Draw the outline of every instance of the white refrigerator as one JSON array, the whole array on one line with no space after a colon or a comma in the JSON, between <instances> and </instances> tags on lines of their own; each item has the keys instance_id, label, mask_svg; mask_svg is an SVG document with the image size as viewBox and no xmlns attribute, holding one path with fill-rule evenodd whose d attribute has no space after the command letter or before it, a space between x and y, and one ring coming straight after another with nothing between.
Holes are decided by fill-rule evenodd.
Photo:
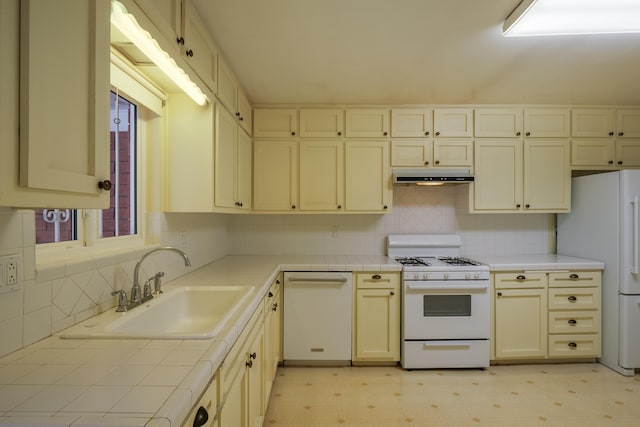
<instances>
[{"instance_id":1,"label":"white refrigerator","mask_svg":"<svg viewBox=\"0 0 640 427\"><path fill-rule=\"evenodd\" d=\"M600 363L624 375L634 375L636 369L640 369L640 268L639 225L640 170L624 170L577 177L572 179L572 202L571 213L557 215L557 253L602 261L605 265L602 277L602 353Z\"/></svg>"}]
</instances>

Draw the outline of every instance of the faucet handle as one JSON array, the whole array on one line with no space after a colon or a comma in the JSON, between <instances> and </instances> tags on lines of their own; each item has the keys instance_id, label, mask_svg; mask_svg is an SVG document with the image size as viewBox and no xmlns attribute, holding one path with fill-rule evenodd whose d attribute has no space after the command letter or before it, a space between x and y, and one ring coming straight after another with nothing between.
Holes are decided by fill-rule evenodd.
<instances>
[{"instance_id":1,"label":"faucet handle","mask_svg":"<svg viewBox=\"0 0 640 427\"><path fill-rule=\"evenodd\" d=\"M162 294L163 292L161 288L161 280L163 276L164 278L165 273L161 271L161 272L156 273L153 277L154 285L154 294Z\"/></svg>"},{"instance_id":2,"label":"faucet handle","mask_svg":"<svg viewBox=\"0 0 640 427\"><path fill-rule=\"evenodd\" d=\"M118 296L118 305L116 311L117 312L123 312L127 311L128 306L127 295L125 290L115 290L111 292L112 297L113 296Z\"/></svg>"},{"instance_id":3,"label":"faucet handle","mask_svg":"<svg viewBox=\"0 0 640 427\"><path fill-rule=\"evenodd\" d=\"M153 298L151 288L151 282L154 278L149 278L145 283L143 288L143 292L142 301L144 302L149 299Z\"/></svg>"}]
</instances>

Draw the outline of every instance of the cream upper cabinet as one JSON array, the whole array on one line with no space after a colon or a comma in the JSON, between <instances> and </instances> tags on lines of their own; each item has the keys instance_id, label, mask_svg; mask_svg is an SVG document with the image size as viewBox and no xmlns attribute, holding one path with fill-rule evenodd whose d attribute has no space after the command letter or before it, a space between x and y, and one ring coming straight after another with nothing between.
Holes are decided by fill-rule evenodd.
<instances>
[{"instance_id":1,"label":"cream upper cabinet","mask_svg":"<svg viewBox=\"0 0 640 427\"><path fill-rule=\"evenodd\" d=\"M344 141L310 141L306 140L299 143L299 192L300 210L307 211L340 211L344 209Z\"/></svg>"},{"instance_id":2,"label":"cream upper cabinet","mask_svg":"<svg viewBox=\"0 0 640 427\"><path fill-rule=\"evenodd\" d=\"M391 362L400 360L400 273L357 273L355 277L355 306L353 346L353 361L369 361Z\"/></svg>"},{"instance_id":3,"label":"cream upper cabinet","mask_svg":"<svg viewBox=\"0 0 640 427\"><path fill-rule=\"evenodd\" d=\"M421 109L403 108L391 109L391 136L395 138L422 137L431 136L433 132L433 113L432 109L420 108Z\"/></svg>"},{"instance_id":4,"label":"cream upper cabinet","mask_svg":"<svg viewBox=\"0 0 640 427\"><path fill-rule=\"evenodd\" d=\"M606 139L597 138L581 139L575 138L571 140L571 166L595 166L605 168L616 166L616 145L614 140L610 138Z\"/></svg>"},{"instance_id":5,"label":"cream upper cabinet","mask_svg":"<svg viewBox=\"0 0 640 427\"><path fill-rule=\"evenodd\" d=\"M618 137L633 138L640 138L640 109L621 109L616 111L616 129Z\"/></svg>"},{"instance_id":6,"label":"cream upper cabinet","mask_svg":"<svg viewBox=\"0 0 640 427\"><path fill-rule=\"evenodd\" d=\"M389 141L347 141L345 151L345 168L346 172L345 181L346 192L345 197L345 206L347 211L380 212L388 212L391 208L391 177L389 165Z\"/></svg>"},{"instance_id":7,"label":"cream upper cabinet","mask_svg":"<svg viewBox=\"0 0 640 427\"><path fill-rule=\"evenodd\" d=\"M640 167L640 139L630 139L624 138L619 138L616 142L616 160L615 164L621 167Z\"/></svg>"},{"instance_id":8,"label":"cream upper cabinet","mask_svg":"<svg viewBox=\"0 0 640 427\"><path fill-rule=\"evenodd\" d=\"M346 137L359 137L374 138L385 137L389 135L390 114L388 109L346 109Z\"/></svg>"},{"instance_id":9,"label":"cream upper cabinet","mask_svg":"<svg viewBox=\"0 0 640 427\"><path fill-rule=\"evenodd\" d=\"M253 209L259 211L288 211L295 212L298 208L298 141L266 140L254 140L253 163L254 167L253 171Z\"/></svg>"},{"instance_id":10,"label":"cream upper cabinet","mask_svg":"<svg viewBox=\"0 0 640 427\"><path fill-rule=\"evenodd\" d=\"M433 144L433 165L437 167L468 166L473 166L473 141L469 139L447 139L445 140L435 140Z\"/></svg>"},{"instance_id":11,"label":"cream upper cabinet","mask_svg":"<svg viewBox=\"0 0 640 427\"><path fill-rule=\"evenodd\" d=\"M166 40L174 44L179 43L178 39L182 36L182 0L134 0L153 23Z\"/></svg>"},{"instance_id":12,"label":"cream upper cabinet","mask_svg":"<svg viewBox=\"0 0 640 427\"><path fill-rule=\"evenodd\" d=\"M342 109L301 109L299 113L300 115L300 137L305 138L341 138L344 134L344 129L345 111Z\"/></svg>"},{"instance_id":13,"label":"cream upper cabinet","mask_svg":"<svg viewBox=\"0 0 640 427\"><path fill-rule=\"evenodd\" d=\"M529 108L524 110L524 136L534 138L544 138L569 137L571 129L570 124L571 117L569 108Z\"/></svg>"},{"instance_id":14,"label":"cream upper cabinet","mask_svg":"<svg viewBox=\"0 0 640 427\"><path fill-rule=\"evenodd\" d=\"M252 135L252 111L250 103L239 84L235 76L224 60L221 57L218 62L218 83L216 96L221 103L233 114L241 127L248 135Z\"/></svg>"},{"instance_id":15,"label":"cream upper cabinet","mask_svg":"<svg viewBox=\"0 0 640 427\"><path fill-rule=\"evenodd\" d=\"M40 1L2 2L0 49L3 64L0 76L1 135L3 151L0 161L0 205L24 207L109 208L109 192L101 189L108 187L109 173L109 2L105 0L88 1L46 2Z\"/></svg>"},{"instance_id":16,"label":"cream upper cabinet","mask_svg":"<svg viewBox=\"0 0 640 427\"><path fill-rule=\"evenodd\" d=\"M583 138L586 137L593 137L604 138L614 136L615 134L614 109L605 109L577 108L571 110L571 136Z\"/></svg>"},{"instance_id":17,"label":"cream upper cabinet","mask_svg":"<svg viewBox=\"0 0 640 427\"><path fill-rule=\"evenodd\" d=\"M421 167L433 165L433 139L419 139L415 138L409 139L405 138L391 139L391 165L395 167Z\"/></svg>"},{"instance_id":18,"label":"cream upper cabinet","mask_svg":"<svg viewBox=\"0 0 640 427\"><path fill-rule=\"evenodd\" d=\"M515 138L522 136L523 120L523 113L521 109L515 108L482 108L474 110L474 132L476 137L500 137Z\"/></svg>"},{"instance_id":19,"label":"cream upper cabinet","mask_svg":"<svg viewBox=\"0 0 640 427\"><path fill-rule=\"evenodd\" d=\"M239 131L234 117L221 105L217 103L216 108L215 143L215 206L223 208L251 209L251 204L252 141L244 132Z\"/></svg>"},{"instance_id":20,"label":"cream upper cabinet","mask_svg":"<svg viewBox=\"0 0 640 427\"><path fill-rule=\"evenodd\" d=\"M260 109L254 109L253 124L253 136L257 138L297 138L298 132L298 111L295 109Z\"/></svg>"},{"instance_id":21,"label":"cream upper cabinet","mask_svg":"<svg viewBox=\"0 0 640 427\"><path fill-rule=\"evenodd\" d=\"M539 141L503 140L477 140L475 144L475 160L474 164L475 180L471 194L473 198L471 204L473 212L567 212L570 208L570 188L571 174L569 164L569 141L544 140Z\"/></svg>"},{"instance_id":22,"label":"cream upper cabinet","mask_svg":"<svg viewBox=\"0 0 640 427\"><path fill-rule=\"evenodd\" d=\"M524 210L535 212L556 212L569 211L571 206L571 182L570 159L570 149L568 141L525 141L524 148Z\"/></svg>"},{"instance_id":23,"label":"cream upper cabinet","mask_svg":"<svg viewBox=\"0 0 640 427\"><path fill-rule=\"evenodd\" d=\"M436 108L434 111L434 137L469 137L473 136L473 109L469 108Z\"/></svg>"},{"instance_id":24,"label":"cream upper cabinet","mask_svg":"<svg viewBox=\"0 0 640 427\"><path fill-rule=\"evenodd\" d=\"M548 345L547 332L547 278L545 273L506 272L494 274L495 346L495 353L496 359L507 359L546 358Z\"/></svg>"}]
</instances>

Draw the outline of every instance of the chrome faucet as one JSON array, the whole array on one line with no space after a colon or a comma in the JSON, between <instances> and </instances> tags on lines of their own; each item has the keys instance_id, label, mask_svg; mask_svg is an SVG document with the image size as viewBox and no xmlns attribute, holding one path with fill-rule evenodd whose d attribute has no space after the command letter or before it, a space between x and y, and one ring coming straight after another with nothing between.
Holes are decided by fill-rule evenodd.
<instances>
[{"instance_id":1,"label":"chrome faucet","mask_svg":"<svg viewBox=\"0 0 640 427\"><path fill-rule=\"evenodd\" d=\"M142 263L147 257L156 252L166 250L175 252L183 258L185 267L192 266L186 253L179 249L168 246L167 246L154 249L144 254L136 264L134 268L133 286L131 290L129 308L134 307L154 297L149 292L145 292L145 295L142 295L142 291L139 282L139 270ZM160 275L159 273L153 277L158 281L155 284L156 291L161 293L160 286L160 279L164 274Z\"/></svg>"}]
</instances>

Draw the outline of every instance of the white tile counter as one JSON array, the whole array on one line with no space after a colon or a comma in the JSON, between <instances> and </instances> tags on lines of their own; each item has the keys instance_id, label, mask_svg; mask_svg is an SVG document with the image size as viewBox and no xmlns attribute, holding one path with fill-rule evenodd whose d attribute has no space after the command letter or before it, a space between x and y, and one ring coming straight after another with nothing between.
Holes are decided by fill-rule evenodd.
<instances>
[{"instance_id":1,"label":"white tile counter","mask_svg":"<svg viewBox=\"0 0 640 427\"><path fill-rule=\"evenodd\" d=\"M529 271L587 270L602 270L604 267L604 263L599 261L552 254L542 254L522 255L515 254L511 255L474 255L468 257L491 266L490 271L518 271L522 270Z\"/></svg>"},{"instance_id":2,"label":"white tile counter","mask_svg":"<svg viewBox=\"0 0 640 427\"><path fill-rule=\"evenodd\" d=\"M233 285L254 286L257 290L242 309L232 318L214 340L85 339L62 339L52 336L0 359L0 426L30 425L35 426L72 426L77 427L106 426L171 427L180 425L233 345L279 271L400 271L402 267L385 256L227 256L164 286Z\"/></svg>"}]
</instances>

